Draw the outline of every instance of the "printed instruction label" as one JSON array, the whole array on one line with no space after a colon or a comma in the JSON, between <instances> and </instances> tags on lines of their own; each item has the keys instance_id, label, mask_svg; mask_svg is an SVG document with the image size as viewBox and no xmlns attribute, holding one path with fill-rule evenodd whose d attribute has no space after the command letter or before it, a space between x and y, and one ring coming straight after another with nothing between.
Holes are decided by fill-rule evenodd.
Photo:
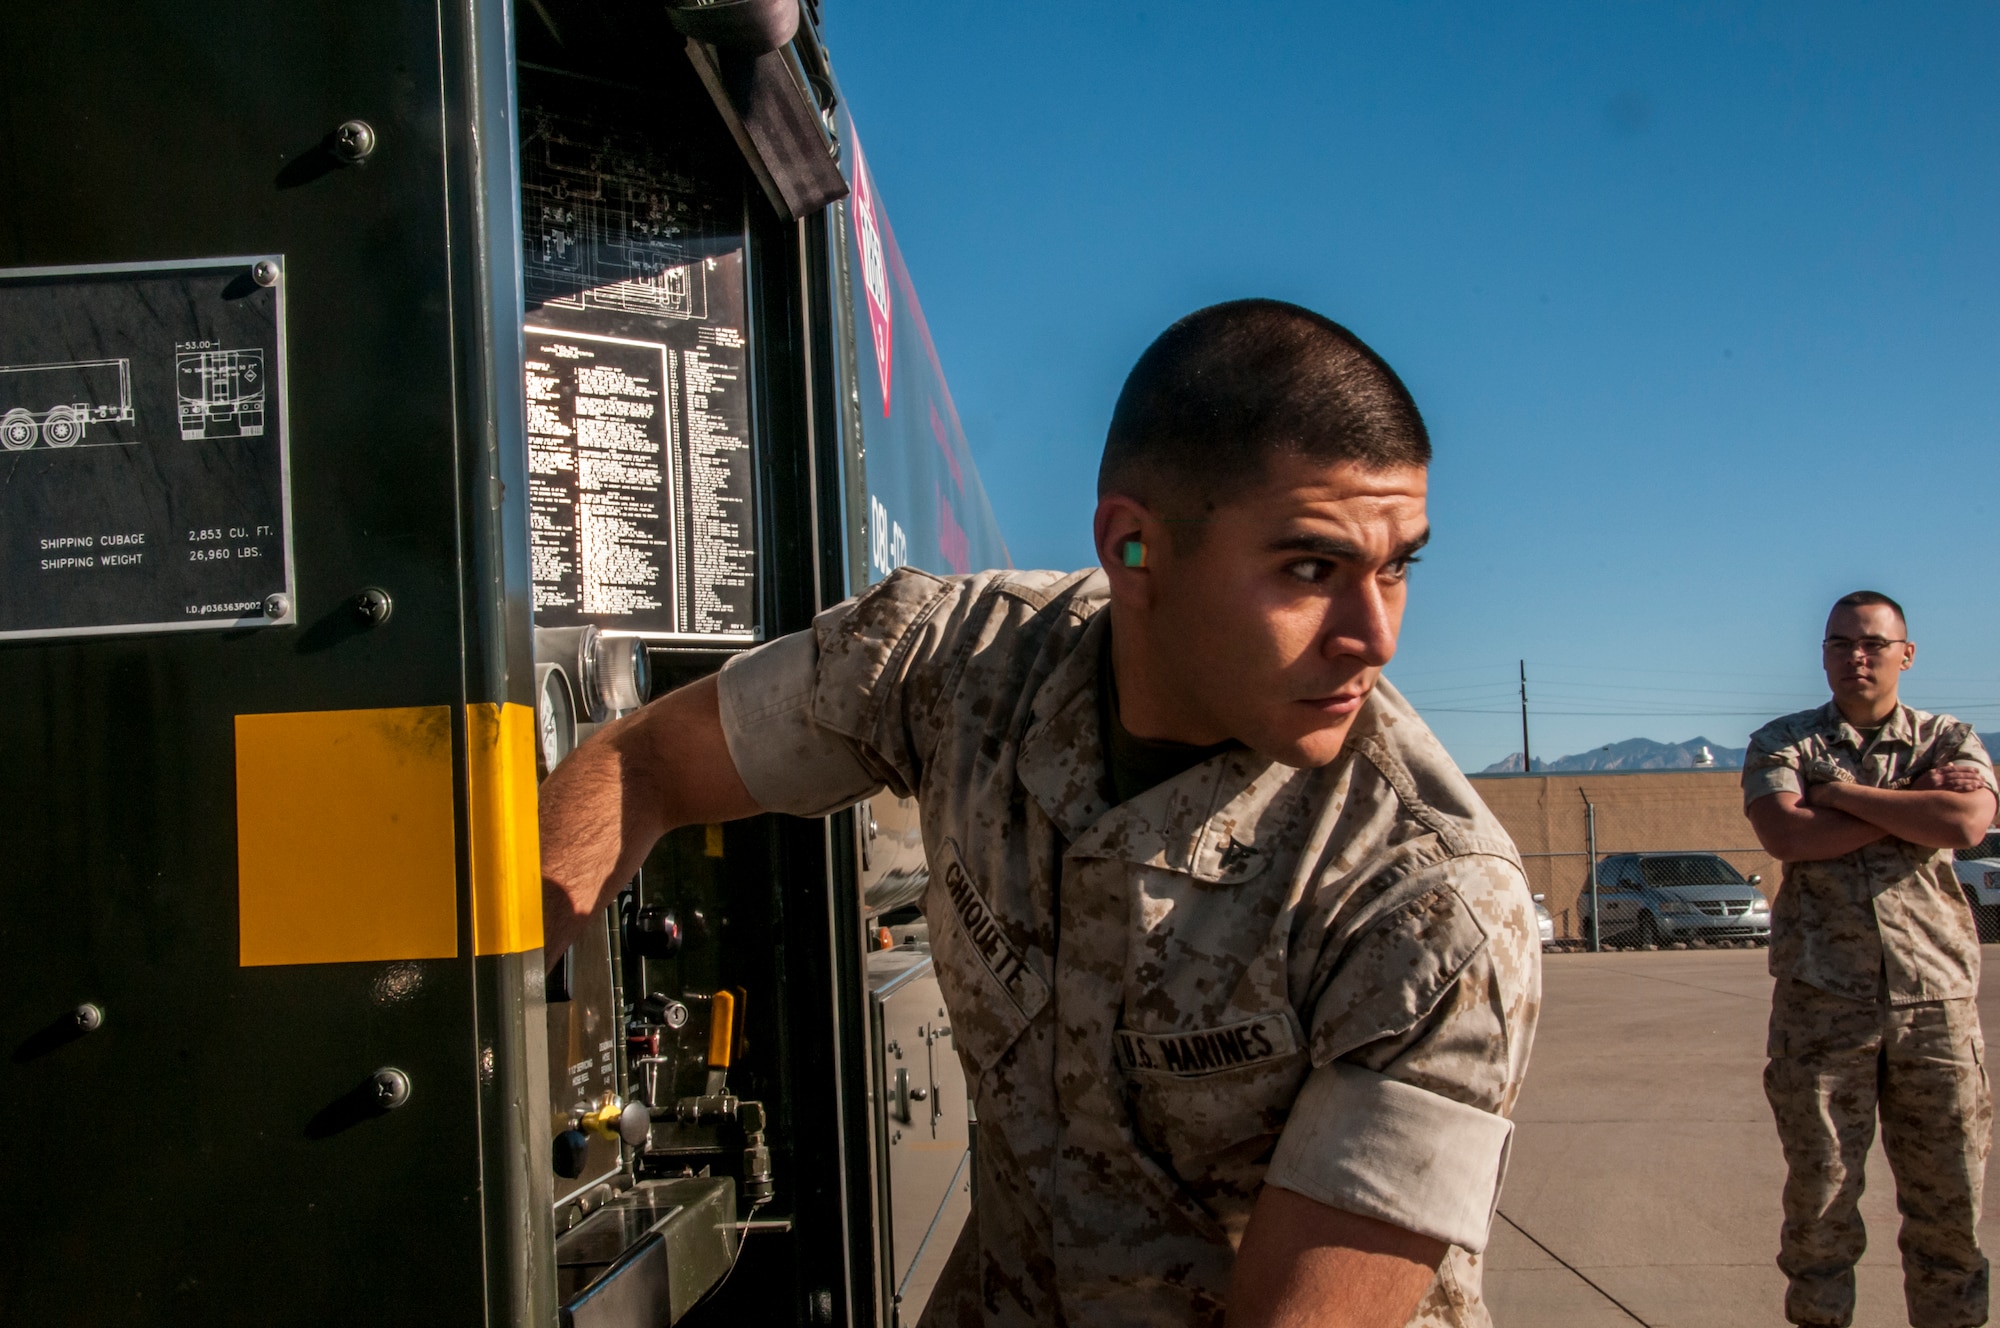
<instances>
[{"instance_id":1,"label":"printed instruction label","mask_svg":"<svg viewBox=\"0 0 2000 1328\"><path fill-rule=\"evenodd\" d=\"M670 638L746 643L757 639L755 479L750 422L742 209L722 207L717 188L647 138L584 115L540 108L531 90L523 95L523 185L526 407L531 519L530 540L535 622L543 627L584 625Z\"/></svg>"}]
</instances>

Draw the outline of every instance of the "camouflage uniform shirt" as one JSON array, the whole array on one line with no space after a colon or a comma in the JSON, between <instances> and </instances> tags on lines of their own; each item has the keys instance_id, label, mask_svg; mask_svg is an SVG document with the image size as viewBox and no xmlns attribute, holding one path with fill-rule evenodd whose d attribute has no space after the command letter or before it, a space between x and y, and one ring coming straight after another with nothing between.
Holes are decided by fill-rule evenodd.
<instances>
[{"instance_id":1,"label":"camouflage uniform shirt","mask_svg":"<svg viewBox=\"0 0 2000 1328\"><path fill-rule=\"evenodd\" d=\"M885 787L920 798L931 881L924 901L936 965L979 1121L978 1204L924 1317L925 1324L1220 1325L1236 1245L1264 1181L1453 1245L1422 1322L1486 1323L1472 1258L1488 1237L1539 1001L1539 953L1533 909L1513 845L1412 710L1385 684L1365 703L1343 755L1323 770L1295 770L1233 749L1115 807L1108 806L1096 689L1109 626L1102 574L990 574L944 580L906 569L800 632L733 660L720 677L723 729L742 779L766 808L823 815Z\"/></svg>"},{"instance_id":2,"label":"camouflage uniform shirt","mask_svg":"<svg viewBox=\"0 0 2000 1328\"><path fill-rule=\"evenodd\" d=\"M1980 951L1974 923L1954 873L1952 853L1889 837L1837 859L1786 864L1773 911L1770 972L1850 999L1903 1005L1977 995ZM1956 763L1980 770L1989 788L1995 785L1991 762L1978 736L1964 722L1899 705L1872 738L1865 738L1829 703L1775 720L1752 735L1742 775L1745 803L1780 792L1802 793L1810 784L1840 781L1902 789L1927 770Z\"/></svg>"}]
</instances>

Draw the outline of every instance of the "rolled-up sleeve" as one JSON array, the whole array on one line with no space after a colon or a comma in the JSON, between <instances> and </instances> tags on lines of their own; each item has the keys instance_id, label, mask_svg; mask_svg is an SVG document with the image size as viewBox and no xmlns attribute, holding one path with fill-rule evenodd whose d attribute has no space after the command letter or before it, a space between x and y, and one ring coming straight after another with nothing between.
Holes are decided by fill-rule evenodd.
<instances>
[{"instance_id":1,"label":"rolled-up sleeve","mask_svg":"<svg viewBox=\"0 0 2000 1328\"><path fill-rule=\"evenodd\" d=\"M1511 857L1475 853L1432 866L1404 886L1405 901L1342 944L1340 963L1315 1005L1310 1038L1313 1068L1281 1135L1265 1181L1336 1208L1367 1216L1477 1252L1485 1248L1505 1171L1512 1128L1508 1118L1525 1076L1540 1003L1539 934L1525 877Z\"/></svg>"},{"instance_id":2,"label":"rolled-up sleeve","mask_svg":"<svg viewBox=\"0 0 2000 1328\"><path fill-rule=\"evenodd\" d=\"M1779 793L1803 794L1804 787L1799 771L1801 760L1798 744L1774 742L1764 729L1751 738L1746 752L1741 779L1744 806L1763 797Z\"/></svg>"},{"instance_id":3,"label":"rolled-up sleeve","mask_svg":"<svg viewBox=\"0 0 2000 1328\"><path fill-rule=\"evenodd\" d=\"M904 567L861 595L821 612L809 631L792 634L729 660L718 680L722 727L731 756L749 792L767 809L808 816L825 815L887 786L906 796L917 787L938 721L939 700L967 629L965 609L991 577L941 578Z\"/></svg>"},{"instance_id":4,"label":"rolled-up sleeve","mask_svg":"<svg viewBox=\"0 0 2000 1328\"><path fill-rule=\"evenodd\" d=\"M1950 752L1941 754L1941 764L1968 767L1978 770L1988 790L2000 795L2000 782L1996 782L1995 774L1990 756L1978 734L1968 725L1961 725L1954 737Z\"/></svg>"},{"instance_id":5,"label":"rolled-up sleeve","mask_svg":"<svg viewBox=\"0 0 2000 1328\"><path fill-rule=\"evenodd\" d=\"M1268 1182L1332 1207L1366 1216L1479 1253L1485 1248L1504 1175L1513 1126L1509 1119L1348 1062L1334 1061L1311 1072L1301 1091L1266 1176Z\"/></svg>"},{"instance_id":6,"label":"rolled-up sleeve","mask_svg":"<svg viewBox=\"0 0 2000 1328\"><path fill-rule=\"evenodd\" d=\"M870 769L852 740L816 723L811 704L816 687L818 654L812 632L792 634L729 660L718 679L722 731L737 773L760 807L805 816L824 815L874 793L885 782Z\"/></svg>"}]
</instances>

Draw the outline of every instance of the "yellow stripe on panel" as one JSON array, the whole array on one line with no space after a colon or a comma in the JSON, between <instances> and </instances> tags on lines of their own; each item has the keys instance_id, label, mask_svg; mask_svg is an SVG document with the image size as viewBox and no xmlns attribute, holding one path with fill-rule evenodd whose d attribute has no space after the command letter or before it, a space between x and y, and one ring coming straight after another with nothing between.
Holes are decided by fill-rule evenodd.
<instances>
[{"instance_id":1,"label":"yellow stripe on panel","mask_svg":"<svg viewBox=\"0 0 2000 1328\"><path fill-rule=\"evenodd\" d=\"M543 942L533 710L522 705L481 703L468 707L472 856L474 953L482 955L515 953L539 948Z\"/></svg>"},{"instance_id":2,"label":"yellow stripe on panel","mask_svg":"<svg viewBox=\"0 0 2000 1328\"><path fill-rule=\"evenodd\" d=\"M242 715L235 717L240 963L246 966L453 957L458 953L452 735L449 707L428 707Z\"/></svg>"}]
</instances>

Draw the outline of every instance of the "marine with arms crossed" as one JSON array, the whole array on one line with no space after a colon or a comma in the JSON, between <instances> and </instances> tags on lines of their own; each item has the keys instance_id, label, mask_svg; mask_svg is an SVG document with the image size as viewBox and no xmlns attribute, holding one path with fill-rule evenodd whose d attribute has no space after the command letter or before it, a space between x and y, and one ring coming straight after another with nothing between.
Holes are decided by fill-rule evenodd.
<instances>
[{"instance_id":1,"label":"marine with arms crossed","mask_svg":"<svg viewBox=\"0 0 2000 1328\"><path fill-rule=\"evenodd\" d=\"M1788 1166L1778 1264L1789 1280L1784 1313L1792 1324L1844 1328L1854 1319L1856 1264L1866 1243L1858 1203L1878 1111L1903 1221L1900 1236L1909 1322L1917 1328L1970 1328L1988 1321L1988 1269L1976 1233L1993 1116L1978 1010L1980 941L1953 868L1951 850L1979 844L1996 813L1995 777L1987 752L1969 724L1901 704L1898 684L1916 654L1901 606L1880 592L1858 591L1837 600L1826 623L1821 658L1833 699L1823 706L1773 720L1751 737L1742 778L1747 816L1764 849L1783 863L1783 879L1773 910L1769 968L1775 979L1765 1085Z\"/></svg>"},{"instance_id":2,"label":"marine with arms crossed","mask_svg":"<svg viewBox=\"0 0 2000 1328\"><path fill-rule=\"evenodd\" d=\"M1540 999L1538 930L1515 848L1423 723L1379 674L1395 652L1411 565L1426 539L1427 432L1392 370L1342 326L1290 304L1245 300L1200 311L1171 327L1143 354L1119 397L1102 460L1094 534L1101 570L935 577L910 569L606 729L563 762L541 794L548 953L555 957L670 828L773 811L823 816L886 787L919 798L932 877L923 909L980 1125L978 1202L923 1318L925 1326L1486 1325L1479 1275Z\"/></svg>"}]
</instances>

